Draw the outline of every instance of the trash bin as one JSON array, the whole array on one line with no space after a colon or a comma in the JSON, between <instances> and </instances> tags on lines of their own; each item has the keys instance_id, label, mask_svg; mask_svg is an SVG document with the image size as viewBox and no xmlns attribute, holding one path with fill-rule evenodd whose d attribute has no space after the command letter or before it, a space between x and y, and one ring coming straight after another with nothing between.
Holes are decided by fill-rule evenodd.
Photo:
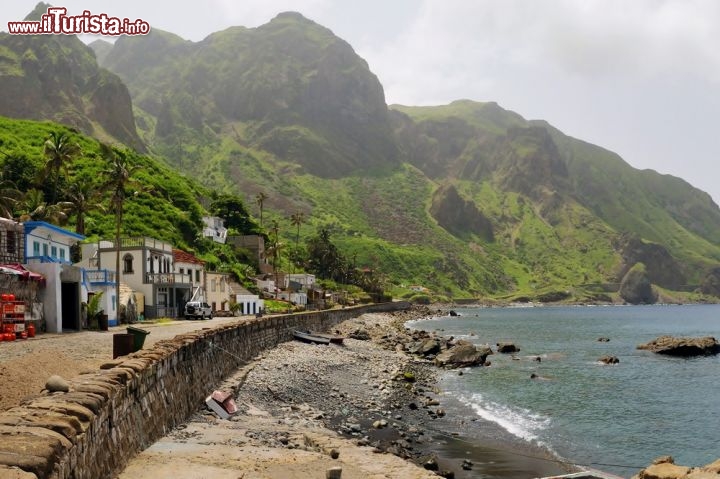
<instances>
[{"instance_id":1,"label":"trash bin","mask_svg":"<svg viewBox=\"0 0 720 479\"><path fill-rule=\"evenodd\" d=\"M136 328L131 326L126 328L127 329L127 333L133 335L134 339L134 347L133 352L140 350L144 346L145 337L151 332L140 328Z\"/></svg>"},{"instance_id":2,"label":"trash bin","mask_svg":"<svg viewBox=\"0 0 720 479\"><path fill-rule=\"evenodd\" d=\"M134 344L134 340L135 336L132 334L128 334L118 333L113 335L113 360L119 356L123 356L129 354L133 352Z\"/></svg>"},{"instance_id":3,"label":"trash bin","mask_svg":"<svg viewBox=\"0 0 720 479\"><path fill-rule=\"evenodd\" d=\"M98 318L98 327L100 331L108 331L109 329L109 322L108 315L106 314L101 314Z\"/></svg>"}]
</instances>

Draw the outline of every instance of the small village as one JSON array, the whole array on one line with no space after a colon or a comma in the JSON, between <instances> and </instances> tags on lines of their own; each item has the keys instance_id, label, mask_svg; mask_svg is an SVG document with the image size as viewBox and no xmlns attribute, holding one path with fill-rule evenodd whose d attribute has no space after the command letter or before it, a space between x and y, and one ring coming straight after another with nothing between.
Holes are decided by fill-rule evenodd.
<instances>
[{"instance_id":1,"label":"small village","mask_svg":"<svg viewBox=\"0 0 720 479\"><path fill-rule=\"evenodd\" d=\"M317 288L314 275L305 273L290 274L274 271L266 259L264 238L260 235L228 236L221 217L204 217L203 236L219 243L227 243L250 251L256 258L260 273L255 280L259 294L254 294L234 280L231 273L206 270L203 260L164 241L145 237L128 237L87 242L85 236L44 221L19 222L0 218L0 277L2 334L0 338L6 342L45 333L58 333L92 329L105 330L109 327L163 318L180 319L210 319L214 316L261 315L265 312L264 297L286 302L289 310L323 309L327 301L338 302L341 298ZM189 303L200 303L201 313L185 307ZM116 266L117 255L121 261L119 289Z\"/></svg>"}]
</instances>

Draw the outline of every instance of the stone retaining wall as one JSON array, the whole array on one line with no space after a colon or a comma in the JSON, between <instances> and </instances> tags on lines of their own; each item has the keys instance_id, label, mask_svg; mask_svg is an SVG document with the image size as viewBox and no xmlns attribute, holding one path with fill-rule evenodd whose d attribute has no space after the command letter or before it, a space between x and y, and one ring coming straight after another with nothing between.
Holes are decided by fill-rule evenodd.
<instances>
[{"instance_id":1,"label":"stone retaining wall","mask_svg":"<svg viewBox=\"0 0 720 479\"><path fill-rule=\"evenodd\" d=\"M70 381L70 393L45 394L0 414L0 478L53 479L93 479L108 478L123 469L132 457L158 440L204 405L205 398L226 378L261 352L292 339L292 330L298 328L325 331L344 320L366 313L407 309L408 303L388 303L342 309L243 320L214 329L203 330L158 342L153 346L107 364L99 371L79 376Z\"/></svg>"}]
</instances>

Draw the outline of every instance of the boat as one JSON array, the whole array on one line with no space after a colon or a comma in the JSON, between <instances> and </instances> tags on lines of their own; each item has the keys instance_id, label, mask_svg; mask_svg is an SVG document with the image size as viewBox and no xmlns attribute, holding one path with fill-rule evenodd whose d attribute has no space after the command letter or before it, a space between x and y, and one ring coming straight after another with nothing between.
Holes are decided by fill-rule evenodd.
<instances>
[{"instance_id":1,"label":"boat","mask_svg":"<svg viewBox=\"0 0 720 479\"><path fill-rule=\"evenodd\" d=\"M308 343L319 344L330 344L330 339L326 337L322 337L310 332L294 330L293 335L294 339L304 342Z\"/></svg>"},{"instance_id":2,"label":"boat","mask_svg":"<svg viewBox=\"0 0 720 479\"><path fill-rule=\"evenodd\" d=\"M314 332L310 332L311 335L317 336L321 338L325 338L329 339L330 343L335 344L342 345L344 340L344 337L336 334L331 334Z\"/></svg>"}]
</instances>

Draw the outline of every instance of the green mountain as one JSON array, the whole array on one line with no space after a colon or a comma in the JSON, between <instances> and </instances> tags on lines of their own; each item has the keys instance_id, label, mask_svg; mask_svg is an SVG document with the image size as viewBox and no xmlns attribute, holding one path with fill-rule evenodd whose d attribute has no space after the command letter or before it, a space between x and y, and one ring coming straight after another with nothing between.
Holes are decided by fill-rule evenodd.
<instances>
[{"instance_id":1,"label":"green mountain","mask_svg":"<svg viewBox=\"0 0 720 479\"><path fill-rule=\"evenodd\" d=\"M12 35L0 32L0 100L0 115L23 119L50 120L71 126L85 133L110 142L120 142L143 152L145 148L137 133L132 110L132 102L127 88L118 76L98 66L93 51L74 36L60 35ZM39 3L33 12L27 16L25 20L38 20L50 5Z\"/></svg>"},{"instance_id":2,"label":"green mountain","mask_svg":"<svg viewBox=\"0 0 720 479\"><path fill-rule=\"evenodd\" d=\"M128 85L141 118L151 118L140 123L144 138L166 157L175 159L182 150L183 167L190 169L210 153L219 138L227 137L242 145L264 151L297 165L313 175L324 177L340 177L352 172L397 161L397 155L382 87L377 79L347 43L333 35L331 31L293 12L279 15L269 23L255 29L235 27L215 33L198 43L191 43L165 31L153 30L149 36L120 38L105 59L103 65L120 76Z\"/></svg>"},{"instance_id":3,"label":"green mountain","mask_svg":"<svg viewBox=\"0 0 720 479\"><path fill-rule=\"evenodd\" d=\"M530 121L493 103L480 103L464 100L433 107L386 106L381 83L349 45L327 29L295 13L285 13L257 28L232 27L195 43L156 29L149 36L120 38L109 51L97 53L104 67L117 74L128 86L140 135L151 151L178 170L217 191L244 195L251 204L259 191L268 195L263 204L266 228L274 219L288 246L315 233L320 226L329 232L341 251L357 265L379 271L399 294L411 294L409 285L420 284L436 293L454 297L492 296L547 301L569 298L580 300L607 298L630 271L641 271L648 280L664 290L715 290L720 252L720 211L709 196L678 178L632 168L616 154L568 136L542 121ZM307 218L298 232L287 218L298 211Z\"/></svg>"}]
</instances>

